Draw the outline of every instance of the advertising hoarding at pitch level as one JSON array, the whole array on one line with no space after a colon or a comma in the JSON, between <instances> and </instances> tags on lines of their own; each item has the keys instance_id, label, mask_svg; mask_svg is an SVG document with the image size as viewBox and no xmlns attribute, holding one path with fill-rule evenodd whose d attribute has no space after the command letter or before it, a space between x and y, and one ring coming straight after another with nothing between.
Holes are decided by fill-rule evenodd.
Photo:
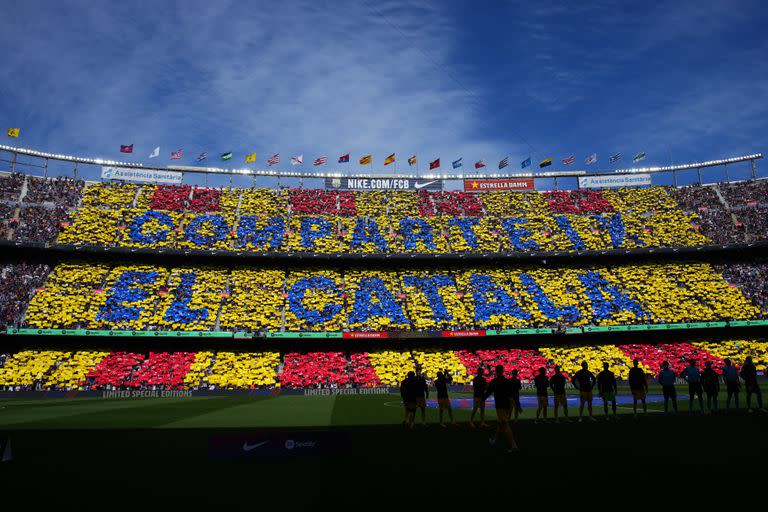
<instances>
[{"instance_id":1,"label":"advertising hoarding at pitch level","mask_svg":"<svg viewBox=\"0 0 768 512\"><path fill-rule=\"evenodd\" d=\"M443 180L439 179L388 178L325 178L325 188L329 190L388 190L417 191L421 190L440 191L443 189Z\"/></svg>"}]
</instances>

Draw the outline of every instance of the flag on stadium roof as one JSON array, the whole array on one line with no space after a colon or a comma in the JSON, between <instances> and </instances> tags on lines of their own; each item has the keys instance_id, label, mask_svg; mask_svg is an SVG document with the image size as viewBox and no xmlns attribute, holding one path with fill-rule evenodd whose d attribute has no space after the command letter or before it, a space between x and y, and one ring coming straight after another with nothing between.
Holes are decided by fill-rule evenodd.
<instances>
[{"instance_id":1,"label":"flag on stadium roof","mask_svg":"<svg viewBox=\"0 0 768 512\"><path fill-rule=\"evenodd\" d=\"M339 157L338 162L339 163L348 163L350 160L350 155L349 153Z\"/></svg>"},{"instance_id":2,"label":"flag on stadium roof","mask_svg":"<svg viewBox=\"0 0 768 512\"><path fill-rule=\"evenodd\" d=\"M291 164L294 165L303 165L303 155L297 155L299 156L292 157L291 160Z\"/></svg>"},{"instance_id":3,"label":"flag on stadium roof","mask_svg":"<svg viewBox=\"0 0 768 512\"><path fill-rule=\"evenodd\" d=\"M570 165L574 163L575 159L576 158L572 155L563 159L562 162L565 165Z\"/></svg>"},{"instance_id":4,"label":"flag on stadium roof","mask_svg":"<svg viewBox=\"0 0 768 512\"><path fill-rule=\"evenodd\" d=\"M531 166L531 159L529 156L528 158L522 161L521 164L521 169L525 169L527 167ZM505 164L504 166L505 168L508 164L508 157L504 159ZM500 163L499 169L503 168L502 167Z\"/></svg>"},{"instance_id":5,"label":"flag on stadium roof","mask_svg":"<svg viewBox=\"0 0 768 512\"><path fill-rule=\"evenodd\" d=\"M609 158L609 162L612 163L616 162L620 160L622 156L621 153L617 153L615 154L610 156Z\"/></svg>"},{"instance_id":6,"label":"flag on stadium roof","mask_svg":"<svg viewBox=\"0 0 768 512\"><path fill-rule=\"evenodd\" d=\"M326 164L327 160L328 159L324 156L323 156L315 159L313 163L314 166L317 166Z\"/></svg>"},{"instance_id":7,"label":"flag on stadium roof","mask_svg":"<svg viewBox=\"0 0 768 512\"><path fill-rule=\"evenodd\" d=\"M278 164L280 161L280 157L279 153L272 156L272 157L267 160L268 165L270 166L276 164Z\"/></svg>"},{"instance_id":8,"label":"flag on stadium roof","mask_svg":"<svg viewBox=\"0 0 768 512\"><path fill-rule=\"evenodd\" d=\"M457 160L452 162L452 166L454 170L463 166L463 157L462 157Z\"/></svg>"},{"instance_id":9,"label":"flag on stadium roof","mask_svg":"<svg viewBox=\"0 0 768 512\"><path fill-rule=\"evenodd\" d=\"M255 163L257 159L257 154L255 151L254 153L248 154L246 155L245 160L246 163Z\"/></svg>"},{"instance_id":10,"label":"flag on stadium roof","mask_svg":"<svg viewBox=\"0 0 768 512\"><path fill-rule=\"evenodd\" d=\"M160 147L158 146L150 153L149 158L154 158L159 156L160 152Z\"/></svg>"},{"instance_id":11,"label":"flag on stadium roof","mask_svg":"<svg viewBox=\"0 0 768 512\"><path fill-rule=\"evenodd\" d=\"M222 153L220 157L222 161L226 161L231 160L233 155L232 151L227 151L229 152ZM246 162L248 162L248 156L251 156L247 154L246 158ZM207 156L207 151L206 153L206 158Z\"/></svg>"},{"instance_id":12,"label":"flag on stadium roof","mask_svg":"<svg viewBox=\"0 0 768 512\"><path fill-rule=\"evenodd\" d=\"M360 165L367 165L371 164L372 160L372 155L369 154L362 157L361 157L359 161Z\"/></svg>"},{"instance_id":13,"label":"flag on stadium roof","mask_svg":"<svg viewBox=\"0 0 768 512\"><path fill-rule=\"evenodd\" d=\"M392 154L385 158L384 163L384 165L388 165L391 163L395 162L395 153Z\"/></svg>"},{"instance_id":14,"label":"flag on stadium roof","mask_svg":"<svg viewBox=\"0 0 768 512\"><path fill-rule=\"evenodd\" d=\"M183 156L183 150L181 149L178 150L174 152L171 152L171 159L177 160L182 158Z\"/></svg>"},{"instance_id":15,"label":"flag on stadium roof","mask_svg":"<svg viewBox=\"0 0 768 512\"><path fill-rule=\"evenodd\" d=\"M436 169L440 167L440 158L439 158L435 160L431 162L430 161L429 168L431 170Z\"/></svg>"},{"instance_id":16,"label":"flag on stadium roof","mask_svg":"<svg viewBox=\"0 0 768 512\"><path fill-rule=\"evenodd\" d=\"M7 131L7 136L10 137L14 138L18 138L20 132L20 128L8 128Z\"/></svg>"},{"instance_id":17,"label":"flag on stadium roof","mask_svg":"<svg viewBox=\"0 0 768 512\"><path fill-rule=\"evenodd\" d=\"M587 164L591 164L596 162L597 161L597 157L596 153L593 153L593 154L589 156L585 159L585 163Z\"/></svg>"},{"instance_id":18,"label":"flag on stadium roof","mask_svg":"<svg viewBox=\"0 0 768 512\"><path fill-rule=\"evenodd\" d=\"M120 145L120 152L123 153L133 153L133 149L134 145L132 144L128 145Z\"/></svg>"},{"instance_id":19,"label":"flag on stadium roof","mask_svg":"<svg viewBox=\"0 0 768 512\"><path fill-rule=\"evenodd\" d=\"M196 158L197 163L206 159L208 155L208 153L204 151Z\"/></svg>"},{"instance_id":20,"label":"flag on stadium roof","mask_svg":"<svg viewBox=\"0 0 768 512\"><path fill-rule=\"evenodd\" d=\"M476 162L474 166L476 170L477 169L478 169L486 167L486 162L485 164L484 160L479 160L481 161Z\"/></svg>"},{"instance_id":21,"label":"flag on stadium roof","mask_svg":"<svg viewBox=\"0 0 768 512\"><path fill-rule=\"evenodd\" d=\"M633 162L638 162L644 160L646 157L646 153L644 152L640 152L633 158Z\"/></svg>"},{"instance_id":22,"label":"flag on stadium roof","mask_svg":"<svg viewBox=\"0 0 768 512\"><path fill-rule=\"evenodd\" d=\"M416 155L411 156L413 157L408 158L408 162L409 166L415 165L417 162L417 160Z\"/></svg>"},{"instance_id":23,"label":"flag on stadium roof","mask_svg":"<svg viewBox=\"0 0 768 512\"><path fill-rule=\"evenodd\" d=\"M546 158L539 163L539 167L542 168L549 166L552 164L552 159L553 158L549 157L547 158Z\"/></svg>"}]
</instances>

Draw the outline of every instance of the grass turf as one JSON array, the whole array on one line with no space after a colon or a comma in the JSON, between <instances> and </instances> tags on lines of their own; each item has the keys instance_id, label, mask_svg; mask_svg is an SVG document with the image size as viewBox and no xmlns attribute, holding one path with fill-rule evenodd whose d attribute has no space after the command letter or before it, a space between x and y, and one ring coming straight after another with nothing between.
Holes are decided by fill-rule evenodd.
<instances>
[{"instance_id":1,"label":"grass turf","mask_svg":"<svg viewBox=\"0 0 768 512\"><path fill-rule=\"evenodd\" d=\"M297 396L116 399L45 399L0 401L0 430L12 439L14 461L0 466L0 472L9 484L34 490L41 475L55 476L56 482L67 485L66 497L73 502L115 500L115 486L141 490L142 500L150 496L157 504L190 500L195 504L249 503L253 492L289 496L291 502L311 501L324 496L343 496L349 500L383 500L416 494L431 496L430 489L444 488L443 499L462 498L476 486L503 483L517 489L547 488L555 480L566 482L586 481L601 485L614 481L649 486L658 484L659 471L673 476L676 487L689 482L700 484L700 474L724 480L738 476L740 489L751 479L764 480L764 463L768 448L768 415L740 413L707 416L687 414L687 399L680 400L681 415L660 415L661 404L650 404L648 416L633 421L630 409L620 409L622 416L618 422L604 421L600 399L594 399L598 422L533 424L534 409L525 409L521 422L513 427L523 452L513 455L488 445L493 429L468 429L469 410L454 410L461 427L442 429L436 426L437 410L428 410L429 429L406 432L400 425L402 410L396 395L342 395L316 397ZM337 451L316 456L221 461L210 458L209 446L212 435L246 433L250 443L276 435L311 438L319 431L343 434Z\"/></svg>"}]
</instances>

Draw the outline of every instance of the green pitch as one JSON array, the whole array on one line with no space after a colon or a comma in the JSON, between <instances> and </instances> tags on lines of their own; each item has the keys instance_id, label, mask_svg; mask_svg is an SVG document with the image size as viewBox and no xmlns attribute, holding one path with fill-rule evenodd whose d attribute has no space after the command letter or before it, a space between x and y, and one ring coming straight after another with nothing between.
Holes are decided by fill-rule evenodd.
<instances>
[{"instance_id":1,"label":"green pitch","mask_svg":"<svg viewBox=\"0 0 768 512\"><path fill-rule=\"evenodd\" d=\"M45 399L0 401L0 434L12 439L14 461L0 465L0 475L11 488L38 497L41 478L65 486L65 491L50 495L59 507L62 502L114 504L123 495L133 507L137 502L168 505L175 511L181 502L218 510L224 504L251 505L275 498L293 503L313 502L329 495L364 504L415 496L444 502L478 493L485 500L492 488L508 488L511 499L515 492L530 495L536 488L547 492L553 481L580 482L578 489L597 489L627 491L627 485L655 490L661 471L674 477L674 486L701 485L700 475L724 480L738 475L740 491L753 488L750 482L764 480L764 457L768 450L768 414L743 412L713 416L689 415L685 398L679 402L681 414L666 417L659 412L663 404L651 404L649 415L633 421L630 408L622 407L619 421L605 421L600 400L594 399L597 422L533 424L535 409L527 408L513 429L522 451L515 455L488 444L494 429L468 428L469 410L454 409L461 427L438 428L436 409L427 409L429 428L407 431L401 427L402 409L397 395L341 395L316 397L293 396L118 399ZM251 444L272 434L311 437L318 431L344 434L345 442L338 452L316 457L222 461L212 460L209 451L211 436L245 431ZM492 426L495 413L490 408L487 413ZM579 410L569 406L572 419ZM558 493L571 488L557 485Z\"/></svg>"},{"instance_id":2,"label":"green pitch","mask_svg":"<svg viewBox=\"0 0 768 512\"><path fill-rule=\"evenodd\" d=\"M0 399L0 429L54 429L167 428L178 429L331 427L347 427L399 425L403 418L399 395L370 395L296 396L285 395L257 397L237 396L209 397L116 399L89 398L71 399ZM471 410L455 408L453 413L458 422L468 422ZM597 418L604 419L602 401L595 393L593 411ZM520 417L522 422L535 419L535 407L526 407ZM662 402L648 403L649 415L659 414L663 409ZM438 422L438 410L430 408L427 412L427 422L431 424ZM632 414L631 404L619 404L618 413L623 416ZM680 412L688 413L688 398L680 398L678 402ZM578 408L571 403L568 411L572 418L578 416ZM721 392L719 403L719 409L725 410L725 398ZM494 409L487 409L489 419L495 418ZM740 402L741 408L745 408L745 398L742 392ZM451 397L459 398L471 396L455 393ZM659 390L652 386L650 393L658 394ZM549 416L553 413L550 405Z\"/></svg>"}]
</instances>

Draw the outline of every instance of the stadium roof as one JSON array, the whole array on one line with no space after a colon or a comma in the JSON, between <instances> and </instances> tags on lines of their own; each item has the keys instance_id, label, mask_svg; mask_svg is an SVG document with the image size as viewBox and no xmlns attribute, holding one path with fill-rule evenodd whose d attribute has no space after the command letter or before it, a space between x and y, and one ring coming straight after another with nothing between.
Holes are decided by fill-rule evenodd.
<instances>
[{"instance_id":1,"label":"stadium roof","mask_svg":"<svg viewBox=\"0 0 768 512\"><path fill-rule=\"evenodd\" d=\"M410 178L443 179L522 178L550 178L642 173L661 173L706 168L757 160L764 157L761 153L700 162L666 166L644 167L588 172L586 170L506 173L499 172L473 174L455 173L428 173L424 174L406 173L387 174L372 172L367 173L334 171L317 172L243 168L238 169L195 166L155 166L138 163L51 153L25 148L4 145L0 145L0 151L4 151L44 159L90 165L191 173L245 176L257 176L301 178Z\"/></svg>"}]
</instances>

